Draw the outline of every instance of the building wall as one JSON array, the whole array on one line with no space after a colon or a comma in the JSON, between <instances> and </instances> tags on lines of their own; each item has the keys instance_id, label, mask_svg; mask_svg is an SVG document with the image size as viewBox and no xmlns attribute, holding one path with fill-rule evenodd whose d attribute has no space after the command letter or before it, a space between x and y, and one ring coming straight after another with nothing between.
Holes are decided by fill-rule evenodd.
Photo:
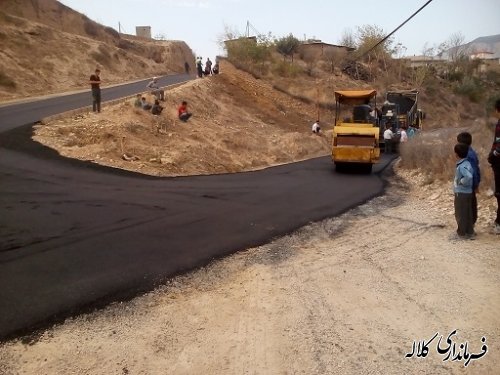
<instances>
[{"instance_id":1,"label":"building wall","mask_svg":"<svg viewBox=\"0 0 500 375\"><path fill-rule=\"evenodd\" d=\"M316 43L312 44L303 44L298 47L298 53L302 56L310 53L314 57L319 58L323 56L328 51L343 51L347 52L349 50L345 47L339 46L335 46L322 43Z\"/></svg>"},{"instance_id":2,"label":"building wall","mask_svg":"<svg viewBox=\"0 0 500 375\"><path fill-rule=\"evenodd\" d=\"M151 39L151 27L149 26L136 26L136 35L139 37L150 39Z\"/></svg>"}]
</instances>

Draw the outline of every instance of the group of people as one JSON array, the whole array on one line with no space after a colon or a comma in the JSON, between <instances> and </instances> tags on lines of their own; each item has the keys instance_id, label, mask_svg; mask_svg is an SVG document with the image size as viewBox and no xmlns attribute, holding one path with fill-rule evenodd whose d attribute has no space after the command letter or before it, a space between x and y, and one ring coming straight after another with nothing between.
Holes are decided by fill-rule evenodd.
<instances>
[{"instance_id":1,"label":"group of people","mask_svg":"<svg viewBox=\"0 0 500 375\"><path fill-rule=\"evenodd\" d=\"M385 150L386 153L393 153L395 150L395 146L399 143L406 143L409 138L409 133L408 128L405 124L401 127L399 133L395 133L392 128L392 123L386 123L385 128L383 135ZM409 127L412 129L414 128Z\"/></svg>"},{"instance_id":2,"label":"group of people","mask_svg":"<svg viewBox=\"0 0 500 375\"><path fill-rule=\"evenodd\" d=\"M152 105L147 101L146 97L142 96L140 95L142 94L137 94L134 103L134 107L141 108L147 111L152 111L150 112L154 115L160 115L164 108L164 107L160 105L160 101L156 98L153 105Z\"/></svg>"},{"instance_id":3,"label":"group of people","mask_svg":"<svg viewBox=\"0 0 500 375\"><path fill-rule=\"evenodd\" d=\"M154 104L150 104L145 97L138 93L134 102L134 106L149 111L154 115L160 115L165 107L160 105L160 101L165 101L165 91L160 86L158 82L158 77L153 77L151 81L145 87L150 90L151 94L155 96ZM97 68L94 73L90 77L89 82L91 86L92 104L93 112L101 113L101 91L100 86L101 82L100 73L100 69ZM177 112L178 114L178 118L185 123L193 114L188 111L187 102L183 101L178 108Z\"/></svg>"},{"instance_id":4,"label":"group of people","mask_svg":"<svg viewBox=\"0 0 500 375\"><path fill-rule=\"evenodd\" d=\"M197 75L200 79L204 76L215 75L219 74L219 64L216 60L215 66L214 64L212 68L212 62L208 57L205 63L205 67L203 69L202 57L197 57L196 61Z\"/></svg>"},{"instance_id":5,"label":"group of people","mask_svg":"<svg viewBox=\"0 0 500 375\"><path fill-rule=\"evenodd\" d=\"M472 147L472 137L470 133L466 132L462 132L457 137L457 143L454 147L455 156L457 160L453 182L455 216L457 224L457 231L453 238L460 239L473 239L476 235L474 228L478 216L477 201L476 193L477 193L481 178L478 156ZM500 98L495 102L495 113L498 120L495 129L494 138L491 149L488 156L488 161L492 168L494 176L495 189L494 193L497 200L497 211L493 230L495 234L500 234Z\"/></svg>"}]
</instances>

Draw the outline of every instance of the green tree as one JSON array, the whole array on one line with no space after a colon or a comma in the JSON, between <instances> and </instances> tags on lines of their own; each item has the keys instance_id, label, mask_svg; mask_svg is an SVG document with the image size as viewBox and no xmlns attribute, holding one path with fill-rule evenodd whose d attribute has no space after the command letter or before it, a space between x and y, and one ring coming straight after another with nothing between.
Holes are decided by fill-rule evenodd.
<instances>
[{"instance_id":1,"label":"green tree","mask_svg":"<svg viewBox=\"0 0 500 375\"><path fill-rule=\"evenodd\" d=\"M387 62L391 57L392 50L391 46L393 42L392 38L389 38L377 46L376 45L385 38L386 34L383 29L376 25L365 25L357 27L356 39L357 43L357 56L364 56L364 60L369 63L373 76L372 62L378 63L379 62L383 62L386 74L388 70Z\"/></svg>"},{"instance_id":2,"label":"green tree","mask_svg":"<svg viewBox=\"0 0 500 375\"><path fill-rule=\"evenodd\" d=\"M270 60L272 47L273 47L273 38L271 33L258 35L257 37L250 37L243 36L236 30L226 25L225 26L225 30L223 34L219 36L219 44L226 50L228 58L235 66L242 69L254 72L257 70L263 75L266 61Z\"/></svg>"},{"instance_id":3,"label":"green tree","mask_svg":"<svg viewBox=\"0 0 500 375\"><path fill-rule=\"evenodd\" d=\"M365 25L357 27L356 40L356 46L360 54L362 54L366 52L372 48L383 39L385 38L386 34L383 29L376 25ZM385 55L385 56L390 55L392 51L391 47L393 42L393 38L389 38L378 46L372 51L369 53L379 58Z\"/></svg>"},{"instance_id":4,"label":"green tree","mask_svg":"<svg viewBox=\"0 0 500 375\"><path fill-rule=\"evenodd\" d=\"M291 57L293 63L293 57L294 53L296 53L299 46L300 42L291 32L289 35L275 40L275 45L277 52L284 56L284 61L286 57Z\"/></svg>"}]
</instances>

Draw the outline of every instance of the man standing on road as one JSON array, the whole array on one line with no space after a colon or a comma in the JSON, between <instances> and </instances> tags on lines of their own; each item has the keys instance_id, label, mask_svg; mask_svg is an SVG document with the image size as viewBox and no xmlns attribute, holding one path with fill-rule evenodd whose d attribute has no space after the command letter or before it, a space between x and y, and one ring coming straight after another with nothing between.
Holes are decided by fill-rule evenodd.
<instances>
[{"instance_id":1,"label":"man standing on road","mask_svg":"<svg viewBox=\"0 0 500 375\"><path fill-rule=\"evenodd\" d=\"M394 134L392 131L392 126L390 122L386 124L386 129L383 134L385 150L385 153L392 153L393 151L393 142Z\"/></svg>"},{"instance_id":2,"label":"man standing on road","mask_svg":"<svg viewBox=\"0 0 500 375\"><path fill-rule=\"evenodd\" d=\"M489 153L488 160L492 168L494 176L495 188L495 196L497 200L497 212L493 230L495 234L500 234L500 99L497 99L495 103L495 113L498 120L495 127L493 144L492 145L491 152Z\"/></svg>"},{"instance_id":3,"label":"man standing on road","mask_svg":"<svg viewBox=\"0 0 500 375\"><path fill-rule=\"evenodd\" d=\"M153 77L152 81L151 81L147 84L147 88L151 89L151 93L157 98L155 99L163 101L165 100L164 91L165 90L161 89L158 83L158 77Z\"/></svg>"},{"instance_id":4,"label":"man standing on road","mask_svg":"<svg viewBox=\"0 0 500 375\"><path fill-rule=\"evenodd\" d=\"M100 76L100 71L98 68L94 71L96 72L90 76L90 78L89 82L91 86L91 89L93 101L92 103L93 107L93 112L100 112L101 110L101 94L100 85L101 81Z\"/></svg>"}]
</instances>

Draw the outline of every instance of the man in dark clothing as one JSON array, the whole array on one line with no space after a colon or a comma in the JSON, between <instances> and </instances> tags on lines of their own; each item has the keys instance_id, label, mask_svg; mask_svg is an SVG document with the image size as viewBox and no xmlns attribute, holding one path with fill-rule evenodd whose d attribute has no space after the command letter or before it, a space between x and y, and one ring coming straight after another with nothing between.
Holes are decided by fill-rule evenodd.
<instances>
[{"instance_id":1,"label":"man in dark clothing","mask_svg":"<svg viewBox=\"0 0 500 375\"><path fill-rule=\"evenodd\" d=\"M197 74L199 78L202 78L203 76L203 69L202 62L203 61L199 60L197 62Z\"/></svg>"},{"instance_id":2,"label":"man in dark clothing","mask_svg":"<svg viewBox=\"0 0 500 375\"><path fill-rule=\"evenodd\" d=\"M495 186L495 196L497 200L497 213L494 226L494 234L500 234L500 99L497 99L495 105L495 113L498 120L495 129L494 138L491 150L488 157L488 161L492 168L494 176Z\"/></svg>"},{"instance_id":3,"label":"man in dark clothing","mask_svg":"<svg viewBox=\"0 0 500 375\"><path fill-rule=\"evenodd\" d=\"M101 110L101 94L100 85L101 81L100 76L100 70L96 69L94 75L93 73L90 77L89 82L91 85L91 89L93 101L93 112L100 112Z\"/></svg>"},{"instance_id":4,"label":"man in dark clothing","mask_svg":"<svg viewBox=\"0 0 500 375\"><path fill-rule=\"evenodd\" d=\"M159 100L155 100L154 104L151 109L152 114L155 115L160 115L163 109L164 108L160 105Z\"/></svg>"}]
</instances>

